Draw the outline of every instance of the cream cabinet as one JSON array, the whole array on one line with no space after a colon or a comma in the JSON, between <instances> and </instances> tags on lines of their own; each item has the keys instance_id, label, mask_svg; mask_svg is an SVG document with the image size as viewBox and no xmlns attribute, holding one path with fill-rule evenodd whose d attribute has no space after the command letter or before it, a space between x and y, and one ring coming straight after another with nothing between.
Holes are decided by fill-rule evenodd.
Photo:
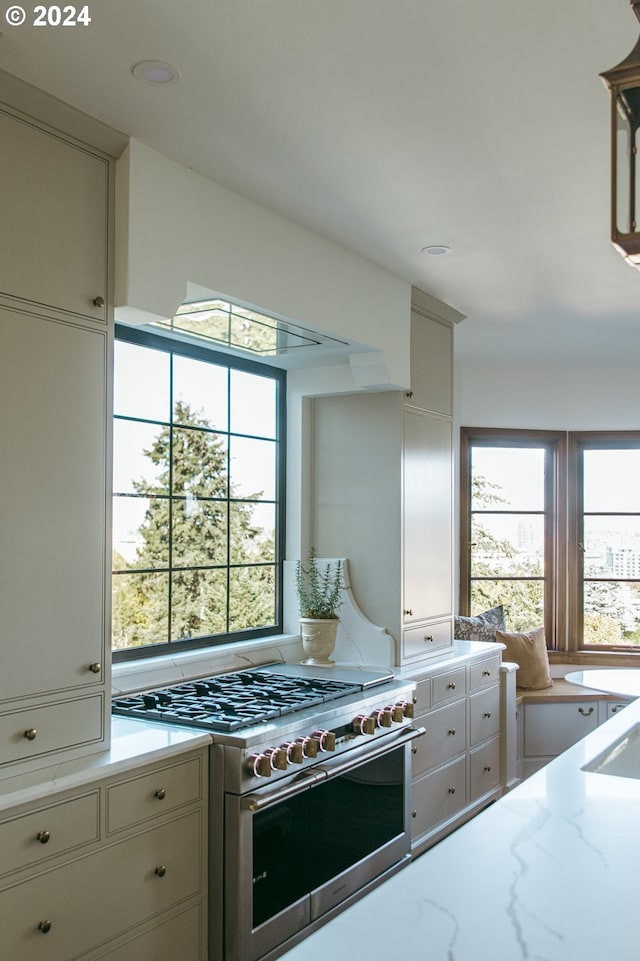
<instances>
[{"instance_id":1,"label":"cream cabinet","mask_svg":"<svg viewBox=\"0 0 640 961\"><path fill-rule=\"evenodd\" d=\"M0 227L0 293L33 307L62 311L69 316L82 316L106 323L108 298L109 160L97 152L52 131L46 133L29 118L23 117L0 106L0 176L4 189Z\"/></svg>"},{"instance_id":2,"label":"cream cabinet","mask_svg":"<svg viewBox=\"0 0 640 961\"><path fill-rule=\"evenodd\" d=\"M104 749L109 740L109 600L111 327L108 322L111 283L109 270L111 159L0 106L0 174L13 188L6 193L0 224L0 443L1 454L0 499L3 505L2 554L0 561L0 639L7 658L0 676L0 778L21 769Z\"/></svg>"},{"instance_id":3,"label":"cream cabinet","mask_svg":"<svg viewBox=\"0 0 640 961\"><path fill-rule=\"evenodd\" d=\"M524 702L519 709L519 716L521 720L520 757L522 776L526 778L541 768L625 707L628 702L600 697L588 696L581 700L574 698L566 700L549 696L538 704L530 700L536 693L524 694Z\"/></svg>"},{"instance_id":4,"label":"cream cabinet","mask_svg":"<svg viewBox=\"0 0 640 961\"><path fill-rule=\"evenodd\" d=\"M500 654L484 651L476 654L447 658L416 675L415 724L425 728L426 733L415 741L412 747L412 850L416 856L502 794L504 778L501 769L501 716Z\"/></svg>"},{"instance_id":5,"label":"cream cabinet","mask_svg":"<svg viewBox=\"0 0 640 961\"><path fill-rule=\"evenodd\" d=\"M412 390L318 397L312 402L313 488L312 523L314 544L320 556L348 556L353 593L367 618L386 629L395 639L397 664L414 663L441 653L452 646L452 532L453 500L451 390L452 325L412 311L411 358Z\"/></svg>"},{"instance_id":6,"label":"cream cabinet","mask_svg":"<svg viewBox=\"0 0 640 961\"><path fill-rule=\"evenodd\" d=\"M167 951L185 961L206 961L207 807L207 749L189 752L183 758L134 770L124 777L106 778L76 793L65 793L44 803L35 802L7 813L0 824L0 839L7 854L0 869L0 920L5 956L22 961L64 961L107 957L113 960L153 961Z\"/></svg>"}]
</instances>

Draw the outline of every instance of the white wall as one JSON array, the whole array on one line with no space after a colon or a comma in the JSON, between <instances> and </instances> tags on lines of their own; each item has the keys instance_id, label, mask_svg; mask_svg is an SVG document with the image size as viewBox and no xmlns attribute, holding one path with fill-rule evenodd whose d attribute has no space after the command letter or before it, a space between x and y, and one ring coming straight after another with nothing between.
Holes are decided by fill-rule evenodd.
<instances>
[{"instance_id":1,"label":"white wall","mask_svg":"<svg viewBox=\"0 0 640 961\"><path fill-rule=\"evenodd\" d=\"M491 367L486 365L454 364L455 420L457 426L478 427L504 427L557 430L609 430L640 429L640 365L626 368L554 368L505 365Z\"/></svg>"}]
</instances>

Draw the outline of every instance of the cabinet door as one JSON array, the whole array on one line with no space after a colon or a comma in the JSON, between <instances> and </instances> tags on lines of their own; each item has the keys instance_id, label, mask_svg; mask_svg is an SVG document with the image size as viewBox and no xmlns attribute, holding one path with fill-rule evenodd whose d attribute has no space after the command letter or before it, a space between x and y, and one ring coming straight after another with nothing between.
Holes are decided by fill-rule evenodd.
<instances>
[{"instance_id":1,"label":"cabinet door","mask_svg":"<svg viewBox=\"0 0 640 961\"><path fill-rule=\"evenodd\" d=\"M598 701L586 702L558 702L550 704L525 704L524 747L525 756L557 756L592 731L598 726Z\"/></svg>"},{"instance_id":2,"label":"cabinet door","mask_svg":"<svg viewBox=\"0 0 640 961\"><path fill-rule=\"evenodd\" d=\"M452 416L452 375L453 335L451 326L433 321L413 311L411 317L411 396L406 398L406 403L419 408Z\"/></svg>"},{"instance_id":3,"label":"cabinet door","mask_svg":"<svg viewBox=\"0 0 640 961\"><path fill-rule=\"evenodd\" d=\"M404 495L403 530L403 578L405 623L452 614L452 426L450 420L406 409L404 415L403 491Z\"/></svg>"},{"instance_id":4,"label":"cabinet door","mask_svg":"<svg viewBox=\"0 0 640 961\"><path fill-rule=\"evenodd\" d=\"M11 670L0 670L0 701L101 684L105 634L106 492L106 382L107 334L100 329L90 330L0 308L0 449L3 453L0 474L0 503L3 509L0 578L1 639Z\"/></svg>"},{"instance_id":5,"label":"cabinet door","mask_svg":"<svg viewBox=\"0 0 640 961\"><path fill-rule=\"evenodd\" d=\"M106 307L93 305L96 297L107 298L108 161L86 149L44 132L33 124L0 111L0 179L5 188L2 200L2 228L0 232L0 292L38 305L51 307L102 321L106 321Z\"/></svg>"}]
</instances>

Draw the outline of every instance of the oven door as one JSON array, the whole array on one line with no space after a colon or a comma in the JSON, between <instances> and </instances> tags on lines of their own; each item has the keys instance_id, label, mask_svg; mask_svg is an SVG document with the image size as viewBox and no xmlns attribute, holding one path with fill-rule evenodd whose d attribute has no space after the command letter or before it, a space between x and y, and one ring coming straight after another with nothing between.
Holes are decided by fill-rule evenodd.
<instances>
[{"instance_id":1,"label":"oven door","mask_svg":"<svg viewBox=\"0 0 640 961\"><path fill-rule=\"evenodd\" d=\"M405 728L380 740L318 764L285 781L241 797L228 794L225 798L225 961L254 961L321 921L322 917L409 857L410 741L423 731Z\"/></svg>"}]
</instances>

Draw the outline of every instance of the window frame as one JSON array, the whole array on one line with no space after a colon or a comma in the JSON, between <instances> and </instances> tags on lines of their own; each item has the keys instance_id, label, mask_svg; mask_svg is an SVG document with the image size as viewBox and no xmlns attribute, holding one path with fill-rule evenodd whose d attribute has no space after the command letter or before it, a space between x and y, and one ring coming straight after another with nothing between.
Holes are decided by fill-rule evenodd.
<instances>
[{"instance_id":1,"label":"window frame","mask_svg":"<svg viewBox=\"0 0 640 961\"><path fill-rule=\"evenodd\" d=\"M567 569L568 620L570 625L567 648L571 652L584 654L601 653L640 655L640 650L629 645L584 645L584 552L581 546L584 539L584 487L583 454L585 450L601 450L640 449L640 431L574 431L568 433L568 465L569 477L575 480L568 485L568 506L569 526L568 531L569 561ZM612 581L625 579L611 578ZM636 512L623 512L632 515Z\"/></svg>"},{"instance_id":2,"label":"window frame","mask_svg":"<svg viewBox=\"0 0 640 961\"><path fill-rule=\"evenodd\" d=\"M199 636L195 638L170 640L166 642L116 650L112 649L112 660L116 662L152 657L172 656L182 652L205 648L212 648L279 634L283 632L283 562L285 554L286 480L286 370L272 365L194 342L182 336L119 324L115 324L114 342L121 341L229 368L272 378L276 385L276 412L275 541L274 545L275 623L267 626L226 633ZM113 413L112 424L127 417ZM171 564L167 569L170 575L174 568ZM233 565L228 562L225 569L232 569ZM227 592L227 610L230 596Z\"/></svg>"},{"instance_id":3,"label":"window frame","mask_svg":"<svg viewBox=\"0 0 640 961\"><path fill-rule=\"evenodd\" d=\"M473 447L487 447L524 448L540 447L545 450L544 493L544 624L547 646L551 651L564 647L566 628L566 592L556 589L566 567L566 537L561 536L566 529L565 494L566 462L566 436L564 432L530 429L460 427L460 434L459 587L459 614L469 617L470 611L472 577L471 571L472 483L471 471Z\"/></svg>"}]
</instances>

